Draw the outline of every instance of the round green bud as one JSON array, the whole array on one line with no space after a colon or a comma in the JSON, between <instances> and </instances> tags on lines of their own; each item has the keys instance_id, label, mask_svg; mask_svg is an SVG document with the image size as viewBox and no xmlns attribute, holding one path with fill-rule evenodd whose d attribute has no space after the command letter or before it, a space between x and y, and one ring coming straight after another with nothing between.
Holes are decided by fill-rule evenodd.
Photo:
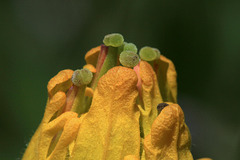
<instances>
[{"instance_id":1,"label":"round green bud","mask_svg":"<svg viewBox=\"0 0 240 160\"><path fill-rule=\"evenodd\" d=\"M135 53L137 53L138 50L135 44L131 43L126 43L124 46L123 50L126 51L131 51Z\"/></svg>"},{"instance_id":2,"label":"round green bud","mask_svg":"<svg viewBox=\"0 0 240 160\"><path fill-rule=\"evenodd\" d=\"M123 44L122 45L118 47L118 53L120 56L120 54L124 49L125 44L127 44L127 42L123 42Z\"/></svg>"},{"instance_id":3,"label":"round green bud","mask_svg":"<svg viewBox=\"0 0 240 160\"><path fill-rule=\"evenodd\" d=\"M158 58L158 54L156 50L150 47L145 47L141 48L141 49L139 53L141 59L147 61L152 61Z\"/></svg>"},{"instance_id":4,"label":"round green bud","mask_svg":"<svg viewBox=\"0 0 240 160\"><path fill-rule=\"evenodd\" d=\"M72 76L72 81L74 85L78 86L78 87L82 85L86 85L90 83L92 81L93 75L91 71L85 68L83 69L81 69L75 70Z\"/></svg>"},{"instance_id":5,"label":"round green bud","mask_svg":"<svg viewBox=\"0 0 240 160\"><path fill-rule=\"evenodd\" d=\"M124 41L124 39L122 35L118 33L111 33L113 34L109 34L104 37L103 42L106 46L119 47L123 45Z\"/></svg>"},{"instance_id":6,"label":"round green bud","mask_svg":"<svg viewBox=\"0 0 240 160\"><path fill-rule=\"evenodd\" d=\"M139 62L139 56L135 53L131 51L125 51L121 52L119 59L120 62L123 66L128 67L132 67L136 66Z\"/></svg>"},{"instance_id":7,"label":"round green bud","mask_svg":"<svg viewBox=\"0 0 240 160\"><path fill-rule=\"evenodd\" d=\"M151 48L156 52L157 56L156 59L159 59L161 54L161 52L156 48Z\"/></svg>"}]
</instances>

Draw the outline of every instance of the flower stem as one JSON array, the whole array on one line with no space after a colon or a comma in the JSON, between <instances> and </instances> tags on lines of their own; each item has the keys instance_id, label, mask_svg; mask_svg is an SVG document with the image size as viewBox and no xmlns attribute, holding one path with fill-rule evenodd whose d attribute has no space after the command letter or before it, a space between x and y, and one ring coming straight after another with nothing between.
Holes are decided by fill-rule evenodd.
<instances>
[{"instance_id":1,"label":"flower stem","mask_svg":"<svg viewBox=\"0 0 240 160\"><path fill-rule=\"evenodd\" d=\"M79 117L83 112L84 114L87 110L85 103L85 93L86 85L82 85L78 87L78 91L73 104L71 111L73 111L79 114Z\"/></svg>"}]
</instances>

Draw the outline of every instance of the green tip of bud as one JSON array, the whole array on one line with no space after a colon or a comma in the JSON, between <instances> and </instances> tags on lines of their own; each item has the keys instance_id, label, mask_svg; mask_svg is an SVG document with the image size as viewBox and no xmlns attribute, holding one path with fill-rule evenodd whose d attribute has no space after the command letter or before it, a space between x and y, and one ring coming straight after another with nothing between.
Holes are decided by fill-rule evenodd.
<instances>
[{"instance_id":1,"label":"green tip of bud","mask_svg":"<svg viewBox=\"0 0 240 160\"><path fill-rule=\"evenodd\" d=\"M131 43L126 43L124 46L123 50L126 51L131 51L135 53L137 53L138 50L135 44Z\"/></svg>"},{"instance_id":2,"label":"green tip of bud","mask_svg":"<svg viewBox=\"0 0 240 160\"><path fill-rule=\"evenodd\" d=\"M139 62L139 58L137 54L131 51L125 51L121 52L119 59L120 62L123 66L128 67L132 67L136 66Z\"/></svg>"},{"instance_id":3,"label":"green tip of bud","mask_svg":"<svg viewBox=\"0 0 240 160\"><path fill-rule=\"evenodd\" d=\"M139 51L140 57L141 59L147 61L152 61L160 57L160 51L158 49L149 47L143 47L142 49L141 47L140 53Z\"/></svg>"},{"instance_id":4,"label":"green tip of bud","mask_svg":"<svg viewBox=\"0 0 240 160\"><path fill-rule=\"evenodd\" d=\"M74 71L73 75L72 76L72 81L74 85L78 86L78 87L82 85L86 85L90 83L92 81L93 75L91 71L85 68L80 70L79 69Z\"/></svg>"},{"instance_id":5,"label":"green tip of bud","mask_svg":"<svg viewBox=\"0 0 240 160\"><path fill-rule=\"evenodd\" d=\"M156 48L152 48L156 53L157 54L156 59L159 59L161 54L161 52Z\"/></svg>"},{"instance_id":6,"label":"green tip of bud","mask_svg":"<svg viewBox=\"0 0 240 160\"><path fill-rule=\"evenodd\" d=\"M122 35L118 33L111 33L113 34L109 34L104 37L103 42L106 46L119 47L123 45L124 41L124 39Z\"/></svg>"}]
</instances>

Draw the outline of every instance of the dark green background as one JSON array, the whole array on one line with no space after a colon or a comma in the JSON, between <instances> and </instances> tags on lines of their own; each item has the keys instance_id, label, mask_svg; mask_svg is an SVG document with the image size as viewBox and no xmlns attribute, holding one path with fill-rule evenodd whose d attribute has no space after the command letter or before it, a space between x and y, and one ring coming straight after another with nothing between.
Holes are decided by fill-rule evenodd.
<instances>
[{"instance_id":1,"label":"dark green background","mask_svg":"<svg viewBox=\"0 0 240 160\"><path fill-rule=\"evenodd\" d=\"M194 158L209 157L218 160L237 160L240 156L240 120L239 116L240 98L240 73L240 1L194 0L118 0L99 1L95 0L1 0L0 5L0 61L1 89L0 95L1 99L0 120L0 160L21 158L27 144L42 118L47 98L47 92L46 88L48 80L61 70L67 68L75 69L80 68L84 65L84 55L90 48L100 45L105 34L116 32L122 33L127 42L133 42L140 48L146 45L159 48L161 52L175 63L178 75L179 102L185 113L186 121L192 133L192 151Z\"/></svg>"}]
</instances>

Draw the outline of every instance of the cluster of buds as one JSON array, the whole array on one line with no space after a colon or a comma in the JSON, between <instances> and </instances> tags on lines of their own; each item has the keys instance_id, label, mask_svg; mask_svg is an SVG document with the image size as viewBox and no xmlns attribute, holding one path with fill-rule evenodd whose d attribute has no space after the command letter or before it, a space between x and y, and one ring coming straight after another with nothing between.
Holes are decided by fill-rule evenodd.
<instances>
[{"instance_id":1,"label":"cluster of buds","mask_svg":"<svg viewBox=\"0 0 240 160\"><path fill-rule=\"evenodd\" d=\"M122 35L116 33L104 36L103 45L91 49L85 56L86 64L83 68L74 71L69 69L61 71L49 81L47 88L48 90L48 99L43 119L37 130L33 136L23 156L23 160L129 160L163 160L176 159L189 160L193 159L190 149L191 145L191 138L189 130L184 119L184 114L181 108L177 103L177 92L176 73L174 65L172 61L163 56L158 49L146 46L140 49L139 54L136 45L125 42Z\"/></svg>"}]
</instances>

